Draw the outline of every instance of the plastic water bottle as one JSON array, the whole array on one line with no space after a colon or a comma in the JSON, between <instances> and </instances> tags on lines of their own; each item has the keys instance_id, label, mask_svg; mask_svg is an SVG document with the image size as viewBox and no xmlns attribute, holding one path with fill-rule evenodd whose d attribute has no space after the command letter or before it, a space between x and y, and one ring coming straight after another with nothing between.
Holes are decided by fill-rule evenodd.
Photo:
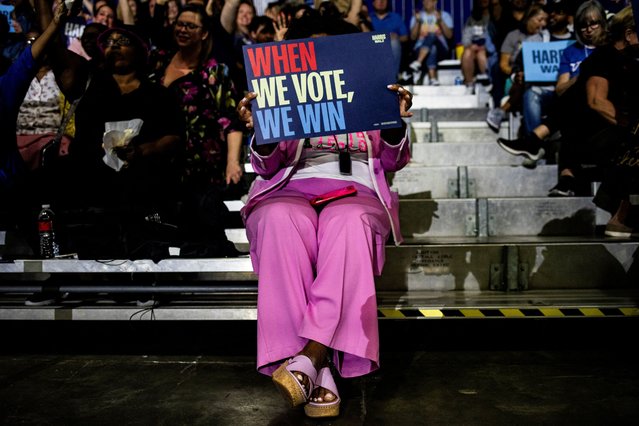
<instances>
[{"instance_id":1,"label":"plastic water bottle","mask_svg":"<svg viewBox=\"0 0 639 426\"><path fill-rule=\"evenodd\" d=\"M463 78L459 75L455 77L454 84L457 85L462 85L463 83Z\"/></svg>"},{"instance_id":2,"label":"plastic water bottle","mask_svg":"<svg viewBox=\"0 0 639 426\"><path fill-rule=\"evenodd\" d=\"M54 214L49 204L43 204L40 212L38 216L38 224L39 238L40 254L42 258L47 259L53 258L59 254L59 249L56 243L53 225Z\"/></svg>"}]
</instances>

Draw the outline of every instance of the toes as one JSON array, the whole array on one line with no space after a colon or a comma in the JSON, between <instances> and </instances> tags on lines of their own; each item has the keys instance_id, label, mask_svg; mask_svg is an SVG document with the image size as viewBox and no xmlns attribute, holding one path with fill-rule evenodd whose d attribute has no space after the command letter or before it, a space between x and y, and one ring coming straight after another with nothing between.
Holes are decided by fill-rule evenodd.
<instances>
[{"instance_id":1,"label":"toes","mask_svg":"<svg viewBox=\"0 0 639 426\"><path fill-rule=\"evenodd\" d=\"M309 382L308 377L304 374L300 372L295 371L293 372L292 372L297 381L303 386L306 391L307 396L308 395L310 384L309 386Z\"/></svg>"},{"instance_id":2,"label":"toes","mask_svg":"<svg viewBox=\"0 0 639 426\"><path fill-rule=\"evenodd\" d=\"M319 403L324 402L325 402L329 403L334 401L337 399L335 395L331 392L323 388L318 388L315 392L313 396L311 397L311 401Z\"/></svg>"}]
</instances>

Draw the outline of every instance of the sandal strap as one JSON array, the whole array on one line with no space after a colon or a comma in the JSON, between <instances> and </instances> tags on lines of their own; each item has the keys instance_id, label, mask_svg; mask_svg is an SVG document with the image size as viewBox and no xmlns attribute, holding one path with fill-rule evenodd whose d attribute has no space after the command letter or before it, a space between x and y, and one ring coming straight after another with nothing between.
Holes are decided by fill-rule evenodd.
<instances>
[{"instance_id":1,"label":"sandal strap","mask_svg":"<svg viewBox=\"0 0 639 426\"><path fill-rule=\"evenodd\" d=\"M337 400L339 399L339 395L336 384L332 375L329 367L324 367L318 372L317 376L317 380L315 386L315 388L321 387L329 391L335 395Z\"/></svg>"},{"instance_id":2,"label":"sandal strap","mask_svg":"<svg viewBox=\"0 0 639 426\"><path fill-rule=\"evenodd\" d=\"M297 355L291 359L286 367L287 370L292 373L294 371L300 372L306 375L310 382L310 390L312 391L313 388L318 376L318 372L313 365L312 361L307 356L303 355Z\"/></svg>"}]
</instances>

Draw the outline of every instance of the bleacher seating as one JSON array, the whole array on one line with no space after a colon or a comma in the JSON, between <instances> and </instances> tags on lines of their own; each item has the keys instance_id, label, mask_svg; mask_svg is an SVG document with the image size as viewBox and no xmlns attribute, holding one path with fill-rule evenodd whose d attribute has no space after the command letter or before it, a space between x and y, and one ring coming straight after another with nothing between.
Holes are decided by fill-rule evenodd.
<instances>
[{"instance_id":1,"label":"bleacher seating","mask_svg":"<svg viewBox=\"0 0 639 426\"><path fill-rule=\"evenodd\" d=\"M603 238L601 231L609 216L595 207L590 197L548 198L545 193L556 182L557 166L549 164L530 169L521 166L521 159L507 154L495 144L496 135L483 123L488 107L486 89L479 85L473 95L466 94L465 87L452 85L457 69L449 68L440 70L441 87L412 87L415 97L414 116L410 121L413 138L413 160L406 168L390 176L392 187L400 193L402 230L407 243L398 247L388 245L385 273L377 280L380 318L577 317L638 315L639 241ZM180 320L255 319L256 279L248 257L231 259L168 259L155 263L149 260L133 261L24 260L0 263L0 319L128 320L135 319ZM24 296L52 283L69 298L51 307L25 307ZM163 302L148 315L124 295L153 292ZM242 251L248 248L244 229L227 229L227 235ZM513 135L513 121L502 126L502 136ZM231 210L238 211L242 202L228 203Z\"/></svg>"}]
</instances>

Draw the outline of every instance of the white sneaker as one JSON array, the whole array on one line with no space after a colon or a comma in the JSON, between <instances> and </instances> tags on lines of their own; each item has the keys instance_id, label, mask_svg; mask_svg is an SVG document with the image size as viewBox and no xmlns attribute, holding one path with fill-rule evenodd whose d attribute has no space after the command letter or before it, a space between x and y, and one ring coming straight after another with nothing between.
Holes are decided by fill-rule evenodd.
<instances>
[{"instance_id":1,"label":"white sneaker","mask_svg":"<svg viewBox=\"0 0 639 426\"><path fill-rule=\"evenodd\" d=\"M405 71L404 71L399 74L398 79L399 81L406 82L410 81L412 79L412 75Z\"/></svg>"},{"instance_id":2,"label":"white sneaker","mask_svg":"<svg viewBox=\"0 0 639 426\"><path fill-rule=\"evenodd\" d=\"M430 79L429 81L429 85L434 86L439 86L440 84L438 80L436 79Z\"/></svg>"},{"instance_id":3,"label":"white sneaker","mask_svg":"<svg viewBox=\"0 0 639 426\"><path fill-rule=\"evenodd\" d=\"M418 85L421 84L422 71L415 71L412 76L414 85Z\"/></svg>"},{"instance_id":4,"label":"white sneaker","mask_svg":"<svg viewBox=\"0 0 639 426\"><path fill-rule=\"evenodd\" d=\"M422 65L419 61L415 60L409 66L410 69L416 72L417 72L421 71Z\"/></svg>"}]
</instances>

